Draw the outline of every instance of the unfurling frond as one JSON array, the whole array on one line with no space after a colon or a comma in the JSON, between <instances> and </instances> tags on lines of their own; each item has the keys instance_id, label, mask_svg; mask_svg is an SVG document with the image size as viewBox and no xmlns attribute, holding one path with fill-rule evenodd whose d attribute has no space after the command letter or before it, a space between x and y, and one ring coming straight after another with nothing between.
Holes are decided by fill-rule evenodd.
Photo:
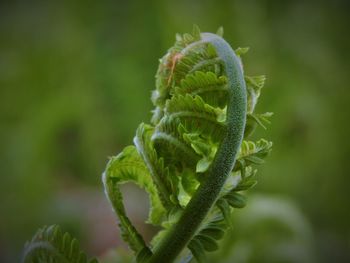
<instances>
[{"instance_id":1,"label":"unfurling frond","mask_svg":"<svg viewBox=\"0 0 350 263\"><path fill-rule=\"evenodd\" d=\"M234 208L243 208L246 204L246 197L239 192L252 188L256 183L256 168L251 167L262 164L271 149L272 143L263 139L256 142L247 140L257 126L265 127L269 122L270 113L259 114L254 112L260 94L265 81L265 76L257 76L253 77L240 75L242 83L237 82L236 76L231 75L227 67L235 67L236 74L242 74L243 64L241 58L250 48L238 48L230 58L225 56L232 51L222 50L227 48L220 37L207 33L201 33L198 27L194 25L193 34L177 35L175 44L161 60L156 77L156 88L152 94L152 101L155 107L153 111L152 125L142 124L138 130L134 142L141 157L158 192L158 196L165 210L165 217L162 225L164 229L157 234L151 243L158 252L152 259L160 258L163 252L159 252L160 244L172 244L171 240L162 242L168 236L176 236L176 233L171 233L172 227L181 223L180 218L186 217L186 210L192 199L209 178L211 173L213 177L213 167L224 140L230 134L229 123L231 119L238 120L237 114L243 112L231 110L239 105L230 105L230 96L246 96L241 107L246 109L244 126L245 130L243 143L235 145L238 149L235 164L230 172L232 175L219 193L219 197L211 211L198 227L188 244L195 258L200 261L207 252L215 251L218 247L217 241L221 238L226 228L230 226L229 219ZM216 34L222 36L224 29L220 28ZM172 249L163 247L166 251Z\"/></svg>"}]
</instances>

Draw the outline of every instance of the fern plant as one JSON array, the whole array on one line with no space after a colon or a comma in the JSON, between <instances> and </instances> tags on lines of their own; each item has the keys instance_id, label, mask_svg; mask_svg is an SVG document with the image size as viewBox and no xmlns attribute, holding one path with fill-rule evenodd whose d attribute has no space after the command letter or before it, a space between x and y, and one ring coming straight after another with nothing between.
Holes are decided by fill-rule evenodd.
<instances>
[{"instance_id":1,"label":"fern plant","mask_svg":"<svg viewBox=\"0 0 350 263\"><path fill-rule=\"evenodd\" d=\"M265 80L264 76L244 76L241 57L249 48L239 48L234 51L222 37L223 31L221 27L216 34L202 32L195 26L192 34L177 35L175 43L161 59L156 76L156 88L152 94L152 101L155 107L150 124L141 123L136 132L133 146L128 146L118 155L110 159L102 176L106 194L118 218L122 237L134 253L137 262L173 262L181 255L187 263L193 259L205 263L206 253L219 249L218 242L230 226L230 217L234 208L243 208L247 202L242 192L256 185L256 165L261 165L271 149L272 143L263 139L253 142L248 139L257 126L265 127L272 113L256 114L254 110ZM76 241L62 234L57 227L49 227L39 231L25 249L24 262L87 262L85 257L79 250ZM149 193L150 205L148 223L163 227L148 245L126 215L120 185L131 181Z\"/></svg>"}]
</instances>

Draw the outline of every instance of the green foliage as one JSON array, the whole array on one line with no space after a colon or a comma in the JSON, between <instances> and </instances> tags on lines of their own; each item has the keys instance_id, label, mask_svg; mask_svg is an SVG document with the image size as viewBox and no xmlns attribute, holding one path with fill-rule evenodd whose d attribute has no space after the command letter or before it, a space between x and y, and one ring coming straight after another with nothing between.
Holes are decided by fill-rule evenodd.
<instances>
[{"instance_id":1,"label":"green foliage","mask_svg":"<svg viewBox=\"0 0 350 263\"><path fill-rule=\"evenodd\" d=\"M219 216L205 224L201 228L198 232L189 243L188 247L192 253L192 254L198 262L206 262L206 258L205 256L206 252L212 252L218 249L219 247L218 241L222 239L228 226L227 225L228 222L224 220ZM223 216L226 217L226 215Z\"/></svg>"},{"instance_id":2,"label":"green foliage","mask_svg":"<svg viewBox=\"0 0 350 263\"><path fill-rule=\"evenodd\" d=\"M150 201L152 205L152 208L150 212L149 221L152 223L158 223L164 211L156 189L153 184L147 169L134 146L129 146L124 149L124 151L117 156L111 159L103 176L103 180L107 196L119 218L119 224L123 238L129 245L131 249L135 252L138 257L143 258L150 253L141 235L137 231L128 218L123 203L122 195L118 185L120 184L128 182L133 182L145 189L150 195Z\"/></svg>"},{"instance_id":3,"label":"green foliage","mask_svg":"<svg viewBox=\"0 0 350 263\"><path fill-rule=\"evenodd\" d=\"M135 183L140 187L145 189L150 195L150 202L152 206L149 217L149 222L155 224L159 224L164 213L164 209L150 175L146 166L134 146L128 146L117 157L112 157L107 166L103 179L106 191L109 197L115 193L118 194L110 200L116 210L123 213L124 209L121 200L121 194L118 185L129 182ZM111 189L108 188L110 185Z\"/></svg>"},{"instance_id":4,"label":"green foliage","mask_svg":"<svg viewBox=\"0 0 350 263\"><path fill-rule=\"evenodd\" d=\"M98 263L97 259L88 260L86 255L80 250L79 245L77 239L71 237L70 233L63 233L58 226L52 225L54 226L44 227L39 229L30 242L25 245L24 253L22 262L25 263Z\"/></svg>"},{"instance_id":5,"label":"green foliage","mask_svg":"<svg viewBox=\"0 0 350 263\"><path fill-rule=\"evenodd\" d=\"M134 142L140 155L141 155L144 162L149 170L153 180L155 181L155 185L157 188L159 196L163 204L163 206L169 209L175 204L177 204L176 194L177 192L177 182L176 178L169 177L169 168L164 166L164 158L158 158L156 150L153 147L151 140L151 136L153 133L154 128L148 125L141 124L137 130Z\"/></svg>"},{"instance_id":6,"label":"green foliage","mask_svg":"<svg viewBox=\"0 0 350 263\"><path fill-rule=\"evenodd\" d=\"M253 170L252 165L260 165L271 149L272 143L262 139L255 143L250 141L243 141L239 155L231 176L221 193L221 196L216 203L217 210L214 209L211 216L215 218L214 220L207 220L209 223L204 222L204 225L198 233L191 241L188 246L194 256L198 262L206 262L205 252L212 252L218 249L219 247L218 241L223 238L225 231L231 227L231 217L234 208L242 208L246 206L247 201L246 197L239 192L247 190L255 186L257 182L256 177L256 170Z\"/></svg>"},{"instance_id":7,"label":"green foliage","mask_svg":"<svg viewBox=\"0 0 350 263\"><path fill-rule=\"evenodd\" d=\"M201 262L205 260L207 252L213 252L219 248L218 242L230 226L229 219L234 208L243 208L246 204L246 197L239 192L252 188L256 183L256 172L255 165L260 165L271 150L272 143L262 139L256 142L249 141L248 137L254 130L257 125L264 126L271 114L255 114L254 110L265 80L265 76L248 77L243 75L241 56L249 50L245 48L238 48L235 54L226 42L219 36L223 34L223 29L218 29L218 35L200 32L199 28L195 26L192 34L177 35L175 44L161 60L156 77L156 89L152 94L152 101L155 107L152 119L152 125L142 123L137 130L134 140L135 146L128 146L118 155L110 159L103 175L103 181L106 194L118 217L122 237L134 252L138 262L154 261L152 254L163 247L165 241L179 224L187 224L183 231L191 225L189 220L197 220L198 224L192 227L188 242L184 241L196 259ZM149 248L128 217L125 210L120 185L128 182L135 183L149 194L150 202L149 223L162 226L162 230L153 239ZM196 207L191 207L191 200L198 201L208 207L209 211L203 210L203 219L191 218L191 213L196 216ZM211 193L211 201L206 205L208 193L199 191L207 186ZM179 244L178 251L169 257L169 261L183 249ZM245 133L242 143L243 130L250 131ZM212 185L206 182L214 180ZM211 202L215 205L210 210ZM232 66L234 70L227 70ZM189 218L183 217L186 213Z\"/></svg>"}]
</instances>

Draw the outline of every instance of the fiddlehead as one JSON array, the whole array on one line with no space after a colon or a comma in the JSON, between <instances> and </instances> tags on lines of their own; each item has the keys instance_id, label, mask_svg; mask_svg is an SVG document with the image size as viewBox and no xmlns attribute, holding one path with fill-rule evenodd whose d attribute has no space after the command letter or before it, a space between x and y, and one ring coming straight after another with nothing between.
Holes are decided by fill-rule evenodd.
<instances>
[{"instance_id":1,"label":"fiddlehead","mask_svg":"<svg viewBox=\"0 0 350 263\"><path fill-rule=\"evenodd\" d=\"M168 234L156 249L154 255L151 260L158 263L161 258L174 259L176 256L191 239L217 199L222 188L234 165L236 156L242 141L243 137L246 118L246 111L247 105L246 90L243 72L240 62L231 48L221 37L208 33L200 34L200 39L194 42L184 49L184 54L188 53L197 47L207 46L211 45L216 52L220 67L218 71L227 78L227 109L225 125L226 130L218 148L213 161L209 168L207 176L193 196L190 201L175 227L170 230Z\"/></svg>"},{"instance_id":2,"label":"fiddlehead","mask_svg":"<svg viewBox=\"0 0 350 263\"><path fill-rule=\"evenodd\" d=\"M256 143L241 140L250 135L256 126L268 121L269 113L257 115L253 112L265 79L263 76L253 77L244 76L242 63L240 57L248 49L238 49L235 53L229 45L221 36L209 33L201 33L195 26L193 34L178 35L175 44L161 60L156 77L156 89L151 96L155 107L151 121L153 125L140 124L134 141L136 149L131 157L123 153L110 161L104 176L106 191L119 217L124 239L136 253L138 261L161 262L172 262L187 244L198 261L206 251L211 251L217 248L216 240L220 239L227 224L224 219L229 217L232 207L241 209L245 204L245 198L239 192L255 185L255 171L250 165L260 164L271 148L272 143L262 140ZM158 200L151 211L156 211L156 220L150 216L149 222L162 225L165 229L155 237L149 249L125 215L124 209L116 209L114 194L109 182L113 182L115 186L124 182L123 178L133 181L146 189L150 195L151 204ZM125 157L126 164L130 158L138 159L137 165L126 168L122 164ZM136 170L138 166L143 166L142 173ZM120 171L129 175L122 177ZM153 187L145 186L145 181ZM135 249L135 239L139 247ZM117 168L112 168L117 161ZM121 198L118 204L122 207Z\"/></svg>"}]
</instances>

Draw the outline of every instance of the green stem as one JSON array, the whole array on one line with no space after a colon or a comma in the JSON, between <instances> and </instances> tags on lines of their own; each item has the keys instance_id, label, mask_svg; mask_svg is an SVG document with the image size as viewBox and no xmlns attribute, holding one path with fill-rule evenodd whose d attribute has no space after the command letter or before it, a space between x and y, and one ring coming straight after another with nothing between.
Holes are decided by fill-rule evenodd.
<instances>
[{"instance_id":1,"label":"green stem","mask_svg":"<svg viewBox=\"0 0 350 263\"><path fill-rule=\"evenodd\" d=\"M193 44L208 43L212 44L215 48L219 57L223 63L225 72L228 78L229 94L227 110L227 132L225 137L221 143L210 169L208 177L200 186L185 209L177 224L169 231L165 237L154 250L153 256L149 259L148 263L173 262L177 256L195 235L200 225L207 215L215 203L222 188L234 165L236 157L243 139L244 130L246 119L246 113L247 103L245 82L242 67L240 61L228 43L222 38L216 35L209 33L201 33L202 40Z\"/></svg>"}]
</instances>

